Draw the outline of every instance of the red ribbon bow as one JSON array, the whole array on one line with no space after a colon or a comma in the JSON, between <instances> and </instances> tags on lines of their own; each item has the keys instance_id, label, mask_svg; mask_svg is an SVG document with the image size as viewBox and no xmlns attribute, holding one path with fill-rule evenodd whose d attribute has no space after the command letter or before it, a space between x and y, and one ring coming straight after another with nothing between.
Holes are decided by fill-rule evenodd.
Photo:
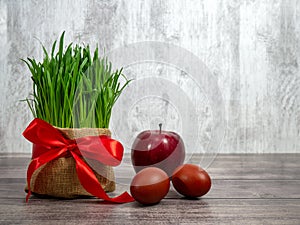
<instances>
[{"instance_id":1,"label":"red ribbon bow","mask_svg":"<svg viewBox=\"0 0 300 225\"><path fill-rule=\"evenodd\" d=\"M40 119L34 119L24 131L23 136L28 140L34 144L32 159L27 171L28 193L26 197L26 203L31 195L30 184L32 174L41 166L55 159L69 155L73 157L76 163L76 169L79 180L84 189L93 195L103 200L115 203L125 203L134 201L134 199L126 192L114 198L110 198L103 189L91 168L85 163L81 156L97 160L102 163L111 166L116 166L120 164L123 156L123 147L121 143L106 136L90 136L79 138L75 140L66 139L58 130L46 122Z\"/></svg>"}]
</instances>

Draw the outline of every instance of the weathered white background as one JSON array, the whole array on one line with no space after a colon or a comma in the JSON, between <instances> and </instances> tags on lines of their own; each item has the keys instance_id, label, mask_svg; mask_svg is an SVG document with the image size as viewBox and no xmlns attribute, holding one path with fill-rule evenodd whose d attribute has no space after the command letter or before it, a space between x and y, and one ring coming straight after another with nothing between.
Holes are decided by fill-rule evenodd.
<instances>
[{"instance_id":1,"label":"weathered white background","mask_svg":"<svg viewBox=\"0 0 300 225\"><path fill-rule=\"evenodd\" d=\"M29 56L41 59L42 53L39 42L33 37L37 37L47 48L65 29L67 42L99 44L100 48L109 51L132 43L144 41L158 41L175 44L192 52L202 60L216 78L223 98L225 108L226 130L220 149L215 150L226 153L241 153L300 152L300 75L299 71L300 47L300 1L294 0L149 0L114 0L110 1L66 0L50 0L46 1L28 0L0 0L0 97L1 103L0 152L30 152L30 144L22 138L21 133L32 118L25 103L18 101L27 97L32 88L29 71L19 59ZM182 124L190 121L182 121L184 112L178 112L167 100L172 100L166 91L165 95L144 98L134 105L127 105L126 96L130 96L130 87L120 100L117 107L128 109L123 112L114 112L114 121L120 121L119 129L114 129L115 133L126 145L130 145L130 139L143 128L152 127L161 120L169 125L165 128L183 133ZM141 63L127 68L127 75L137 80L143 77L161 77L170 81L194 102L200 126L195 132L199 141L199 151L205 151L205 146L210 140L211 124L211 109L203 91L193 85L188 76L178 69L156 63ZM184 134L188 152L198 152L194 145L192 149L189 145L194 137L190 134ZM159 85L148 86L145 81L144 86L155 90ZM124 124L118 118L124 118ZM128 123L130 127L123 125Z\"/></svg>"}]
</instances>

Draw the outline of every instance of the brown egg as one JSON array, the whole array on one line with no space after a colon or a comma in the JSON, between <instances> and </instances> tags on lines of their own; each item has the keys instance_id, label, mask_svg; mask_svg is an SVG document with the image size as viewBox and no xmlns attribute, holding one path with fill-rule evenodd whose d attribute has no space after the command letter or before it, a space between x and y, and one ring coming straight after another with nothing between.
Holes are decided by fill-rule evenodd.
<instances>
[{"instance_id":1,"label":"brown egg","mask_svg":"<svg viewBox=\"0 0 300 225\"><path fill-rule=\"evenodd\" d=\"M210 177L207 172L200 167L196 165L190 164L185 164L176 168L172 176L172 183L177 192L187 197L199 197L204 195L210 190L211 186L211 181Z\"/></svg>"},{"instance_id":2,"label":"brown egg","mask_svg":"<svg viewBox=\"0 0 300 225\"><path fill-rule=\"evenodd\" d=\"M170 186L170 181L168 175L162 170L158 168L154 167L149 167L142 170L135 175L132 181L130 186L130 190L131 194L135 200L142 204L147 205L155 204L158 203L165 197L169 190Z\"/></svg>"}]
</instances>

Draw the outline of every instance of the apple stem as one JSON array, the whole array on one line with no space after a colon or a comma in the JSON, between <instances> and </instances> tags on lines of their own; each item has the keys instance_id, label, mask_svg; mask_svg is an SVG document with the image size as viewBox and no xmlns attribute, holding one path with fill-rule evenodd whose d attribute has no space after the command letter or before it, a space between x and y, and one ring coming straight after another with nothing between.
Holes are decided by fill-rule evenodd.
<instances>
[{"instance_id":1,"label":"apple stem","mask_svg":"<svg viewBox=\"0 0 300 225\"><path fill-rule=\"evenodd\" d=\"M162 123L159 123L159 130L161 134L162 128Z\"/></svg>"}]
</instances>

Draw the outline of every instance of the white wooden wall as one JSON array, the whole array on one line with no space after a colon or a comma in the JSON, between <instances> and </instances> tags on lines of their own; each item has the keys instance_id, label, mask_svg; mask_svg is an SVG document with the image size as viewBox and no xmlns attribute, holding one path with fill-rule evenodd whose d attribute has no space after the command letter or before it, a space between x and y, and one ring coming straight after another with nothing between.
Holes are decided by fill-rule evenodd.
<instances>
[{"instance_id":1,"label":"white wooden wall","mask_svg":"<svg viewBox=\"0 0 300 225\"><path fill-rule=\"evenodd\" d=\"M216 81L223 101L224 112L220 115L226 122L225 128L213 125L216 119L206 93L211 87L200 88L192 82L192 77L177 68L157 62L141 62L134 65L125 65L125 73L139 83L128 88L117 104L112 119L112 128L114 135L122 141L129 151L130 144L136 134L143 129L154 128L160 120L166 124L165 129L178 131L183 137L189 152L199 152L214 151L226 153L275 153L300 152L300 75L299 70L300 48L300 1L294 0L115 0L92 1L83 0L0 0L0 98L1 102L0 145L0 152L30 152L30 144L20 135L32 118L25 103L18 101L27 97L31 89L31 83L29 71L19 59L29 56L41 59L42 53L38 39L48 47L65 29L67 42L90 43L93 47L98 42L101 49L105 48L107 52L138 42L151 41L173 44L194 54L205 64ZM220 134L218 141L223 141L218 148L208 150L209 143L214 141L212 135L215 130ZM160 79L165 80L179 90L177 96L159 84ZM176 107L187 103L181 95L186 95L195 108L183 110ZM133 94L139 100L133 103L129 100ZM190 110L195 110L196 115L189 115ZM154 91L156 96L149 95ZM171 102L176 99L180 102Z\"/></svg>"}]
</instances>

